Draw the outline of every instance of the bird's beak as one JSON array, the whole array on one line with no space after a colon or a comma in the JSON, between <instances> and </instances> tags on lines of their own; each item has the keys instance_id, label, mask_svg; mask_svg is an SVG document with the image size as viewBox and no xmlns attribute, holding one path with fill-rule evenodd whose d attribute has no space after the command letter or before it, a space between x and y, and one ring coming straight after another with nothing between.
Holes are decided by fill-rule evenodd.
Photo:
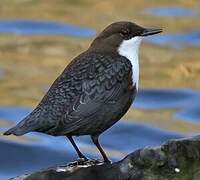
<instances>
[{"instance_id":1,"label":"bird's beak","mask_svg":"<svg viewBox=\"0 0 200 180\"><path fill-rule=\"evenodd\" d=\"M144 29L144 30L140 36L146 36L153 35L159 33L163 32L162 31L162 29Z\"/></svg>"}]
</instances>

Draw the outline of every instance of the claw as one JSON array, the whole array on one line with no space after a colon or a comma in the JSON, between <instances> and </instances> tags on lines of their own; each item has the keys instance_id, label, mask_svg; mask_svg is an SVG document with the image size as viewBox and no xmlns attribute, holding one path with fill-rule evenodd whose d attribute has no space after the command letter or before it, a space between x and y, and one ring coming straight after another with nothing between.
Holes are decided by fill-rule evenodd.
<instances>
[{"instance_id":1,"label":"claw","mask_svg":"<svg viewBox=\"0 0 200 180\"><path fill-rule=\"evenodd\" d=\"M86 165L87 166L97 165L98 164L99 165L100 164L106 163L104 162L102 161L94 159L82 158L77 159L79 160L69 163L68 165L72 167L77 166L82 166ZM109 162L105 162L108 163L112 163L110 161Z\"/></svg>"},{"instance_id":2,"label":"claw","mask_svg":"<svg viewBox=\"0 0 200 180\"><path fill-rule=\"evenodd\" d=\"M87 164L88 160L89 162L88 158L84 157L85 158L79 158L77 161L78 165L83 165Z\"/></svg>"}]
</instances>

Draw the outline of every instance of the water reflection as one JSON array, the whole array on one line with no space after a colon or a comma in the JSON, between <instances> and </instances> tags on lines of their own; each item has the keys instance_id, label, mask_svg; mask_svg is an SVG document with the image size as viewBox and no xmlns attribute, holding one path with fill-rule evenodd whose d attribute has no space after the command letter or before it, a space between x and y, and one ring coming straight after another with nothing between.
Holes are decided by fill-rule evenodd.
<instances>
[{"instance_id":1,"label":"water reflection","mask_svg":"<svg viewBox=\"0 0 200 180\"><path fill-rule=\"evenodd\" d=\"M41 146L32 145L17 143L9 142L1 140L0 143L1 151L0 156L0 160L4 163L0 163L0 179L7 177L10 177L30 172L41 169L42 168L62 163L66 163L68 161L72 161L70 160L75 159L75 154L71 152L70 148L66 148L66 151L58 151L60 150L55 151L50 148L48 148Z\"/></svg>"},{"instance_id":2,"label":"water reflection","mask_svg":"<svg viewBox=\"0 0 200 180\"><path fill-rule=\"evenodd\" d=\"M80 27L73 25L62 23L50 21L46 21L26 20L0 20L0 33L12 33L20 35L62 35L66 36L85 37L90 37L95 35L95 31L92 29L84 27Z\"/></svg>"},{"instance_id":3,"label":"water reflection","mask_svg":"<svg viewBox=\"0 0 200 180\"><path fill-rule=\"evenodd\" d=\"M140 91L139 95L138 95L134 104L134 107L144 109L167 109L172 108L181 109L174 116L178 119L195 122L200 122L200 108L199 104L200 100L200 92L198 91L187 89L183 89L165 90L145 89L147 90Z\"/></svg>"},{"instance_id":4,"label":"water reflection","mask_svg":"<svg viewBox=\"0 0 200 180\"><path fill-rule=\"evenodd\" d=\"M200 46L200 31L191 31L193 32L181 33L173 33L163 34L155 36L148 37L146 38L146 42L162 46L169 46L175 48L183 48L189 46Z\"/></svg>"},{"instance_id":5,"label":"water reflection","mask_svg":"<svg viewBox=\"0 0 200 180\"><path fill-rule=\"evenodd\" d=\"M158 45L165 46L169 46L173 48L178 48L176 49L183 48L189 46L200 46L200 31L198 30L193 30L195 31L188 32L172 33L162 34L155 36L148 37L146 40L146 42ZM162 17L162 16L166 17L168 16L173 17L177 17L188 16L186 17L199 16L200 14L200 13L194 10L186 8L178 7L153 7L151 8L146 8L145 11L147 13L156 16Z\"/></svg>"},{"instance_id":6,"label":"water reflection","mask_svg":"<svg viewBox=\"0 0 200 180\"><path fill-rule=\"evenodd\" d=\"M33 110L31 108L23 107L15 107L9 106L7 107L0 107L0 119L2 119L14 121L18 121L24 117Z\"/></svg>"},{"instance_id":7,"label":"water reflection","mask_svg":"<svg viewBox=\"0 0 200 180\"><path fill-rule=\"evenodd\" d=\"M58 35L65 36L86 37L92 37L96 34L94 30L89 28L75 26L73 25L56 22L44 21L22 20L0 20L0 33L12 33L20 35L54 35L52 36ZM177 33L162 34L146 38L145 41L148 43L164 46L169 46L175 48L181 48L187 46L200 46L200 31L191 31L193 32L183 33Z\"/></svg>"},{"instance_id":8,"label":"water reflection","mask_svg":"<svg viewBox=\"0 0 200 180\"><path fill-rule=\"evenodd\" d=\"M5 74L4 70L0 69L0 80L4 78Z\"/></svg>"},{"instance_id":9,"label":"water reflection","mask_svg":"<svg viewBox=\"0 0 200 180\"><path fill-rule=\"evenodd\" d=\"M145 11L146 13L156 16L165 16L172 17L170 16L174 17L173 16L177 17L190 16L198 16L199 14L199 12L195 11L196 10L186 8L178 7L153 7L151 8L146 8Z\"/></svg>"}]
</instances>

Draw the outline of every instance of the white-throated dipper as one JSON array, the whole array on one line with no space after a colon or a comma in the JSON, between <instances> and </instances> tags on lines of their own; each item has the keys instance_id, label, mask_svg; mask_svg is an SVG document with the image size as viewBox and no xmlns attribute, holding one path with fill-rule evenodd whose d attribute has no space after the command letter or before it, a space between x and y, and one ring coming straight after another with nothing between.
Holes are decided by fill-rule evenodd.
<instances>
[{"instance_id":1,"label":"white-throated dipper","mask_svg":"<svg viewBox=\"0 0 200 180\"><path fill-rule=\"evenodd\" d=\"M59 77L54 82L37 107L26 117L14 127L5 132L4 135L8 135L12 134L19 136L33 131L40 132L55 136L67 136L80 158L87 159L80 151L73 140L72 136L90 135L93 142L96 145L103 157L105 162L110 162L99 143L98 139L99 135L116 123L127 111L132 103L138 91L139 71L138 52L141 41L143 37L159 33L163 30L159 29L149 29L141 27L132 22L120 21L112 24L105 28L95 39L87 50L72 60Z\"/></svg>"}]
</instances>

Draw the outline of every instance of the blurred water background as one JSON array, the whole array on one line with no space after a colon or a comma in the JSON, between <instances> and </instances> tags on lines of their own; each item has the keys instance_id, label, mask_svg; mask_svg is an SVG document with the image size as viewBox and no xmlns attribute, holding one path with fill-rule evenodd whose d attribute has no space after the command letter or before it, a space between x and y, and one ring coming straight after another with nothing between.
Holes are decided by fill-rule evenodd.
<instances>
[{"instance_id":1,"label":"blurred water background","mask_svg":"<svg viewBox=\"0 0 200 180\"><path fill-rule=\"evenodd\" d=\"M193 0L189 1L183 0L166 1L152 0L138 0L130 1L112 0L108 1L84 0L51 0L47 1L37 0L0 0L0 132L4 131L18 122L35 107L54 80L62 71L72 58L87 48L94 36L110 23L121 20L129 20L147 27L159 27L165 29L162 34L150 37L143 42L140 53L140 91L133 105L120 122L115 125L101 136L101 143L113 161L119 160L132 151L142 147L159 145L165 141L171 139L189 136L199 133L200 127L200 87L199 83L200 73L200 2ZM0 180L47 167L65 163L76 159L76 153L65 137L52 137L37 133L30 133L22 137L11 136L7 137L0 135ZM101 157L87 136L76 138L81 150L88 156L92 158Z\"/></svg>"}]
</instances>

